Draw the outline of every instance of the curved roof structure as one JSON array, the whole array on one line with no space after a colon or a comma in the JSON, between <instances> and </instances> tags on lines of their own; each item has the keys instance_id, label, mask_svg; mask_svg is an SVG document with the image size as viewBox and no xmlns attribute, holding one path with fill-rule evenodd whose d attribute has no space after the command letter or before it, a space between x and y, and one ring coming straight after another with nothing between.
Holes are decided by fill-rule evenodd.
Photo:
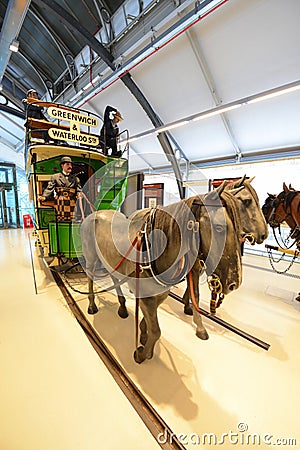
<instances>
[{"instance_id":1,"label":"curved roof structure","mask_svg":"<svg viewBox=\"0 0 300 450\"><path fill-rule=\"evenodd\" d=\"M87 109L102 115L107 104L116 106L125 118L122 127L129 129L132 140L130 144L130 171L162 169L176 167L176 159L200 165L299 155L300 131L298 124L300 109L300 56L298 46L300 35L298 24L300 5L299 0L289 0L283 4L282 0L252 0L248 2L237 0L168 1L36 0L27 1L13 0L0 0L0 15L2 23L0 42L1 54L8 57L1 59L0 148L14 152L22 152L23 131L22 100L28 88L33 87L45 98ZM10 52L9 47L13 40L19 41L19 52Z\"/></svg>"}]
</instances>

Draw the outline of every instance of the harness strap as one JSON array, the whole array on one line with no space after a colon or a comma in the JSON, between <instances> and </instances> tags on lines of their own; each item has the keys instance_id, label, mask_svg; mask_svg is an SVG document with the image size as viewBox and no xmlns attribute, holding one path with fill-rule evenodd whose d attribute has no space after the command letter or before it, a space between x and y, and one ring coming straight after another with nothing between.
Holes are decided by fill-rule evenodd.
<instances>
[{"instance_id":1,"label":"harness strap","mask_svg":"<svg viewBox=\"0 0 300 450\"><path fill-rule=\"evenodd\" d=\"M141 232L140 230L131 244L129 248L123 257L120 261L115 267L111 273L112 273L118 270L118 269L127 258L127 257L138 241L141 236ZM136 257L139 258L139 256Z\"/></svg>"},{"instance_id":2,"label":"harness strap","mask_svg":"<svg viewBox=\"0 0 300 450\"><path fill-rule=\"evenodd\" d=\"M191 270L188 274L188 277L190 292L193 306L198 313L201 314L202 314L201 310L198 305L195 298L194 288L192 276L192 272Z\"/></svg>"},{"instance_id":3,"label":"harness strap","mask_svg":"<svg viewBox=\"0 0 300 450\"><path fill-rule=\"evenodd\" d=\"M139 286L140 270L140 254L142 242L142 237L141 233L139 233L136 238L137 239L136 246L137 253L136 256L136 268L135 272L136 280L136 291L135 298L136 296L135 313L135 340L136 350L138 347L138 338L139 316L139 312L140 294L139 290L140 284Z\"/></svg>"}]
</instances>

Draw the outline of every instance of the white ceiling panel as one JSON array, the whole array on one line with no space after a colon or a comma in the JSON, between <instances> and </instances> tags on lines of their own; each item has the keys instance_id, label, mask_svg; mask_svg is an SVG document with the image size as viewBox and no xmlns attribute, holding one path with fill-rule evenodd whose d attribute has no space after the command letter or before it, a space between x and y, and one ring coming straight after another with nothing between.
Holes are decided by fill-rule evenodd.
<instances>
[{"instance_id":1,"label":"white ceiling panel","mask_svg":"<svg viewBox=\"0 0 300 450\"><path fill-rule=\"evenodd\" d=\"M6 114L0 111L0 123L1 137L6 140L10 142L12 146L17 146L22 139L25 132L24 124L24 120L10 114Z\"/></svg>"},{"instance_id":2,"label":"white ceiling panel","mask_svg":"<svg viewBox=\"0 0 300 450\"><path fill-rule=\"evenodd\" d=\"M299 79L300 71L300 54L299 50L300 34L299 20L300 16L300 2L296 0L253 0L249 1L231 0L229 2L195 26L192 31L196 34L223 102L227 102L281 85Z\"/></svg>"},{"instance_id":3,"label":"white ceiling panel","mask_svg":"<svg viewBox=\"0 0 300 450\"><path fill-rule=\"evenodd\" d=\"M234 156L235 152L230 139L227 133L220 117L216 116L193 122L171 132L190 161L199 161L205 159L208 154L210 158L221 157L227 155Z\"/></svg>"},{"instance_id":4,"label":"white ceiling panel","mask_svg":"<svg viewBox=\"0 0 300 450\"><path fill-rule=\"evenodd\" d=\"M138 149L138 152L136 152L132 149L130 149L129 158L129 168L130 172L135 172L141 170L146 171L150 170L154 170L158 167L162 167L171 166L166 157L163 151L159 145L155 137L149 137L146 139L144 139L143 147Z\"/></svg>"},{"instance_id":5,"label":"white ceiling panel","mask_svg":"<svg viewBox=\"0 0 300 450\"><path fill-rule=\"evenodd\" d=\"M230 112L231 116L230 121L242 153L252 152L256 150L279 148L300 145L300 90L294 92L249 105L242 106L237 110Z\"/></svg>"},{"instance_id":6,"label":"white ceiling panel","mask_svg":"<svg viewBox=\"0 0 300 450\"><path fill-rule=\"evenodd\" d=\"M146 61L131 72L133 77L151 103L153 107L165 123L171 122L183 117L196 113L205 109L212 108L214 103L198 63L194 55L186 35L182 35L167 46L146 60Z\"/></svg>"}]
</instances>

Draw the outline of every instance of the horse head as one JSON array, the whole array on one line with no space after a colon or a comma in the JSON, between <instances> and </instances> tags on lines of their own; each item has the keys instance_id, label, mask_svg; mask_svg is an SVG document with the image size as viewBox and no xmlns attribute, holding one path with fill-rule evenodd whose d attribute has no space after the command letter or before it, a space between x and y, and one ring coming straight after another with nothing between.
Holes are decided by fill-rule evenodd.
<instances>
[{"instance_id":1,"label":"horse head","mask_svg":"<svg viewBox=\"0 0 300 450\"><path fill-rule=\"evenodd\" d=\"M278 220L278 215L276 214L277 202L277 196L273 194L268 194L268 196L265 201L262 207L262 212L264 216L267 223L273 228L274 228L278 227L280 223Z\"/></svg>"},{"instance_id":2,"label":"horse head","mask_svg":"<svg viewBox=\"0 0 300 450\"><path fill-rule=\"evenodd\" d=\"M290 206L291 201L291 193L293 198L294 198L298 191L292 191L288 189L284 182L284 190L277 195L269 194L262 207L262 211L268 224L273 228L279 227L281 223L285 221L289 226L292 230L296 227L297 223L292 214L288 211L288 206ZM286 191L285 186L287 189Z\"/></svg>"},{"instance_id":3,"label":"horse head","mask_svg":"<svg viewBox=\"0 0 300 450\"><path fill-rule=\"evenodd\" d=\"M247 180L245 175L241 179L226 186L226 190L227 190L234 194L238 202L239 212L240 210L241 227L244 234L248 239L252 245L255 243L261 244L268 236L268 230L266 221L260 207L259 200L256 192L251 183L255 176ZM238 191L236 193L236 188L243 188Z\"/></svg>"},{"instance_id":4,"label":"horse head","mask_svg":"<svg viewBox=\"0 0 300 450\"><path fill-rule=\"evenodd\" d=\"M239 227L239 223L234 223L233 214L238 218L238 212L236 207L234 212L230 208L228 204L224 207L218 193L223 193L224 187L222 184L219 188L201 197L202 206L199 210L197 219L199 223L200 243L200 257L204 261L207 275L217 275L222 285L222 293L225 295L240 287L242 277L239 232L237 232L235 227ZM194 198L196 203L199 196Z\"/></svg>"}]
</instances>

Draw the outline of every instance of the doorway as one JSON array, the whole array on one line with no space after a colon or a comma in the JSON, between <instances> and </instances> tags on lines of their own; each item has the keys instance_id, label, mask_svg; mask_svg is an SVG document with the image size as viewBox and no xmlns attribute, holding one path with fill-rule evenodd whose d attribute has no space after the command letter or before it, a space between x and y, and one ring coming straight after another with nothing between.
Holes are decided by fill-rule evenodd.
<instances>
[{"instance_id":1,"label":"doorway","mask_svg":"<svg viewBox=\"0 0 300 450\"><path fill-rule=\"evenodd\" d=\"M16 174L15 165L6 163L0 163L0 229L7 228L15 228L20 227L20 220L19 215L16 178Z\"/></svg>"}]
</instances>

